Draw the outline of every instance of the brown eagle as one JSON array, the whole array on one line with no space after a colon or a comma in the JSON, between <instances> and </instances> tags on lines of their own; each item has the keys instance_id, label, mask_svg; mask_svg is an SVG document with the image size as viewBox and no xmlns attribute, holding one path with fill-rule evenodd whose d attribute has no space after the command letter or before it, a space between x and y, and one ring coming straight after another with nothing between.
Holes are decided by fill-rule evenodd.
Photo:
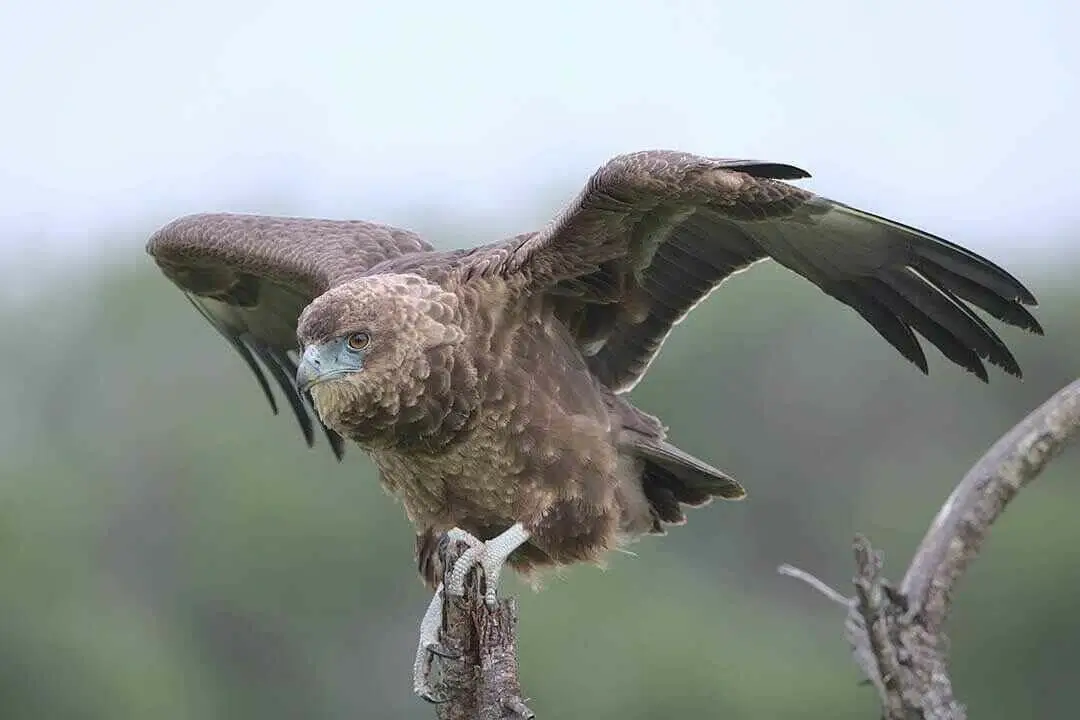
<instances>
[{"instance_id":1,"label":"brown eagle","mask_svg":"<svg viewBox=\"0 0 1080 720\"><path fill-rule=\"evenodd\" d=\"M615 157L594 173L576 199L543 229L468 250L437 251L410 231L366 222L213 214L182 217L154 233L147 247L159 266L246 361L277 411L262 365L284 392L310 445L314 437L309 401L339 459L346 438L365 450L417 529L420 566L432 586L439 581L431 558L436 539L449 532L472 546L452 570L446 593L459 593L472 566L483 568L488 601L493 601L503 563L521 571L598 559L607 551L685 520L683 507L743 497L744 489L733 478L667 442L661 422L631 405L624 394L642 378L672 327L725 279L759 261L772 258L852 308L905 357L926 373L928 365L916 332L960 366L986 381L985 361L1019 377L1020 366L1004 343L968 304L1004 322L1040 334L1041 326L1024 306L1037 304L1031 292L999 266L942 238L807 192L783 181L809 177L806 171L781 163L709 158L675 151L645 151ZM415 689L430 698L427 675L443 589L439 587L422 627Z\"/></svg>"}]
</instances>

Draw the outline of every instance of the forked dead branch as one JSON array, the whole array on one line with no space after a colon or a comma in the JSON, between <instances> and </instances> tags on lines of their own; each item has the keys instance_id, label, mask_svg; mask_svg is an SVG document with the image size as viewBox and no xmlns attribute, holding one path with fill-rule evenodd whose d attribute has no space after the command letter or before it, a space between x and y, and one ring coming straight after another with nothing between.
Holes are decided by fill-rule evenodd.
<instances>
[{"instance_id":1,"label":"forked dead branch","mask_svg":"<svg viewBox=\"0 0 1080 720\"><path fill-rule=\"evenodd\" d=\"M1009 503L1080 431L1080 379L1066 386L1007 433L969 470L942 507L916 552L898 589L882 577L882 559L864 536L856 536L854 547L856 563L855 596L848 599L811 575L790 566L782 566L779 571L805 581L849 609L845 628L855 659L872 684L877 688L886 720L963 720L967 710L954 696L948 666L948 641L943 631L955 586L967 566L976 558L991 526Z\"/></svg>"}]
</instances>

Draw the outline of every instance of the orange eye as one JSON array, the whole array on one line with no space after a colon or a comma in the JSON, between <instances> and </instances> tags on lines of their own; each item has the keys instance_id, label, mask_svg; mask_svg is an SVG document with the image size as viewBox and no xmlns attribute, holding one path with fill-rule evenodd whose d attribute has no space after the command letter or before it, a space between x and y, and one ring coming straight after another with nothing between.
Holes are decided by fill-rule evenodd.
<instances>
[{"instance_id":1,"label":"orange eye","mask_svg":"<svg viewBox=\"0 0 1080 720\"><path fill-rule=\"evenodd\" d=\"M363 350L370 343L370 337L368 333L364 332L358 332L349 336L347 340L347 344L349 348L356 351Z\"/></svg>"}]
</instances>

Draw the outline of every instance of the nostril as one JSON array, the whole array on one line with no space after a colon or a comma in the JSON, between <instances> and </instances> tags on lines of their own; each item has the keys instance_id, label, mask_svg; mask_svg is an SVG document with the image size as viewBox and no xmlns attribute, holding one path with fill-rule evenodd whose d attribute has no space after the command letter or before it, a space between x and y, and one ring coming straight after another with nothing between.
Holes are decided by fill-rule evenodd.
<instances>
[{"instance_id":1,"label":"nostril","mask_svg":"<svg viewBox=\"0 0 1080 720\"><path fill-rule=\"evenodd\" d=\"M316 347L312 346L305 349L302 355L302 361L315 369L321 369L321 355Z\"/></svg>"}]
</instances>

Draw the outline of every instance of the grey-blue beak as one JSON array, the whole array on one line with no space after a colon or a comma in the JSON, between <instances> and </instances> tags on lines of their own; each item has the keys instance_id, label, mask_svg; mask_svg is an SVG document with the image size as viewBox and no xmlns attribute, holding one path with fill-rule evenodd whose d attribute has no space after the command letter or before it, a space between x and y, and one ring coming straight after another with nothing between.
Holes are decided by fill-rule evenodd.
<instances>
[{"instance_id":1,"label":"grey-blue beak","mask_svg":"<svg viewBox=\"0 0 1080 720\"><path fill-rule=\"evenodd\" d=\"M362 367L362 352L350 348L344 338L329 341L325 343L306 347L301 356L296 373L296 383L301 393L306 393L312 386L327 380L360 371Z\"/></svg>"},{"instance_id":2,"label":"grey-blue beak","mask_svg":"<svg viewBox=\"0 0 1080 720\"><path fill-rule=\"evenodd\" d=\"M311 345L304 350L297 368L296 377L297 386L301 393L305 393L323 377L321 346Z\"/></svg>"}]
</instances>

